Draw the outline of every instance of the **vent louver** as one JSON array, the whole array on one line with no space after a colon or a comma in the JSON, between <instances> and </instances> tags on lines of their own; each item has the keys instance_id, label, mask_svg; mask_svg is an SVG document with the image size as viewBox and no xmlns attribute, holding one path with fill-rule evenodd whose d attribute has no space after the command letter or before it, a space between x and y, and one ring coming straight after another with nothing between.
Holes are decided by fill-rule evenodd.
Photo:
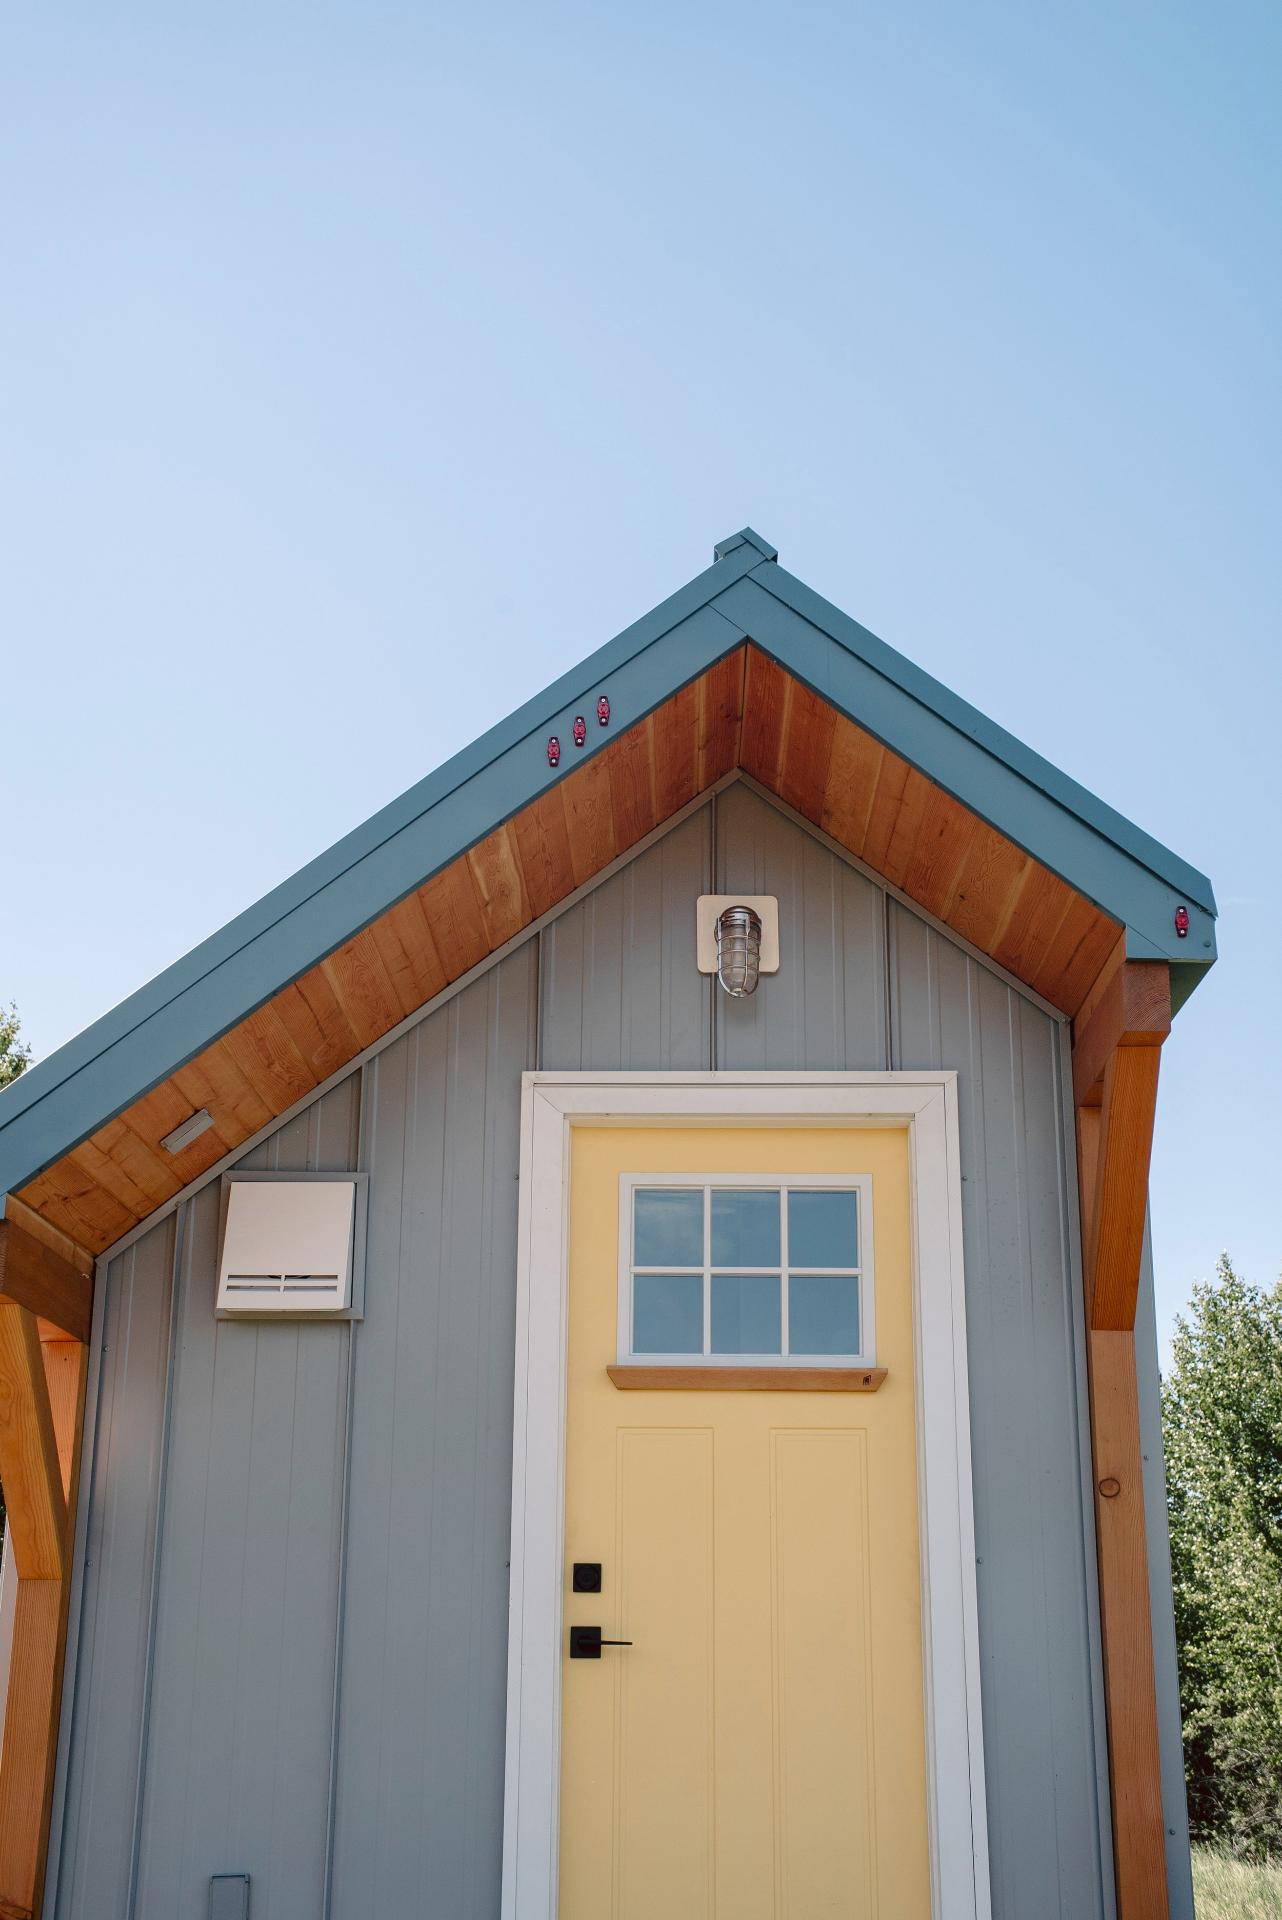
<instances>
[{"instance_id":1,"label":"vent louver","mask_svg":"<svg viewBox=\"0 0 1282 1920\"><path fill-rule=\"evenodd\" d=\"M216 1305L222 1314L319 1314L343 1312L350 1305L355 1187L353 1179L329 1178L308 1180L229 1179Z\"/></svg>"}]
</instances>

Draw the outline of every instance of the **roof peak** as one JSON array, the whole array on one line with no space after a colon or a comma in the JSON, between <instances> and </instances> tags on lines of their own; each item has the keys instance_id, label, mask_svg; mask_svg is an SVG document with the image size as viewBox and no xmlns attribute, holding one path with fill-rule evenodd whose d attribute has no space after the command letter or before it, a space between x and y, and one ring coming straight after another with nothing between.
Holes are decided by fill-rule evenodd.
<instances>
[{"instance_id":1,"label":"roof peak","mask_svg":"<svg viewBox=\"0 0 1282 1920\"><path fill-rule=\"evenodd\" d=\"M714 560L721 560L740 547L746 545L753 547L768 561L776 561L778 557L778 550L750 527L746 526L738 532L717 543L714 548Z\"/></svg>"},{"instance_id":2,"label":"roof peak","mask_svg":"<svg viewBox=\"0 0 1282 1920\"><path fill-rule=\"evenodd\" d=\"M380 914L439 876L527 809L551 800L551 788L747 644L806 692L795 706L802 717L814 698L851 723L1080 895L1084 911L1098 910L1126 929L1127 953L1173 964L1179 1002L1214 958L1214 900L1209 881L784 570L773 547L749 527L720 542L710 567L114 1009L0 1093L0 1199L29 1180L208 1047L370 925ZM510 895L501 888L481 914L502 921ZM605 705L602 726L589 729L586 716ZM984 888L966 912L984 912ZM822 720L811 744L823 756Z\"/></svg>"}]
</instances>

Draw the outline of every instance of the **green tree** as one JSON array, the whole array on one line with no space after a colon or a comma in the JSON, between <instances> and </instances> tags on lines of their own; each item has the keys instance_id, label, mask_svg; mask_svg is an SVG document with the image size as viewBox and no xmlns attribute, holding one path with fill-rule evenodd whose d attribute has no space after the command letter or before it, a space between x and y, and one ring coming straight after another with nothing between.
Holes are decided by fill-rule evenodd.
<instances>
[{"instance_id":1,"label":"green tree","mask_svg":"<svg viewBox=\"0 0 1282 1920\"><path fill-rule=\"evenodd\" d=\"M1223 1255L1214 1282L1196 1286L1187 1317L1178 1319L1171 1370L1163 1386L1163 1422L1190 1819L1194 1834L1255 1858L1282 1854L1282 1282L1266 1291L1243 1281Z\"/></svg>"},{"instance_id":2,"label":"green tree","mask_svg":"<svg viewBox=\"0 0 1282 1920\"><path fill-rule=\"evenodd\" d=\"M11 1003L7 1013L0 1007L0 1089L8 1085L24 1071L31 1059L31 1048L20 1040L20 1024L15 1006Z\"/></svg>"}]
</instances>

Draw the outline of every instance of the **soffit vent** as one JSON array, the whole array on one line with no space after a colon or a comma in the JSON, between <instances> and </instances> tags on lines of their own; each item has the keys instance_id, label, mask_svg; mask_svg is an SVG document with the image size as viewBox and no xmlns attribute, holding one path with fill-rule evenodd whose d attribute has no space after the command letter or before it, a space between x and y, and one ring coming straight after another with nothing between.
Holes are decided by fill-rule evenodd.
<instances>
[{"instance_id":1,"label":"soffit vent","mask_svg":"<svg viewBox=\"0 0 1282 1920\"><path fill-rule=\"evenodd\" d=\"M217 1307L220 1314L266 1316L345 1313L351 1303L357 1181L351 1177L312 1179L238 1179L231 1175L225 1185L226 1203L219 1268Z\"/></svg>"}]
</instances>

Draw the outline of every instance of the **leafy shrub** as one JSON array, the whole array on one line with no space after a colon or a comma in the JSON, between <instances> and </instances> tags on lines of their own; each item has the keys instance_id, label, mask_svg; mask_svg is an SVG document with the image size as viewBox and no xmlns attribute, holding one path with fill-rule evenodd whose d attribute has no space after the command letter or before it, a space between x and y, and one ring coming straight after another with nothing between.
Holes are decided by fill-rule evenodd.
<instances>
[{"instance_id":1,"label":"leafy shrub","mask_svg":"<svg viewBox=\"0 0 1282 1920\"><path fill-rule=\"evenodd\" d=\"M1242 1281L1223 1255L1214 1282L1195 1287L1188 1315L1177 1322L1172 1368L1163 1388L1163 1422L1188 1792L1192 1834L1252 1860L1282 1855L1282 1283L1266 1291Z\"/></svg>"}]
</instances>

